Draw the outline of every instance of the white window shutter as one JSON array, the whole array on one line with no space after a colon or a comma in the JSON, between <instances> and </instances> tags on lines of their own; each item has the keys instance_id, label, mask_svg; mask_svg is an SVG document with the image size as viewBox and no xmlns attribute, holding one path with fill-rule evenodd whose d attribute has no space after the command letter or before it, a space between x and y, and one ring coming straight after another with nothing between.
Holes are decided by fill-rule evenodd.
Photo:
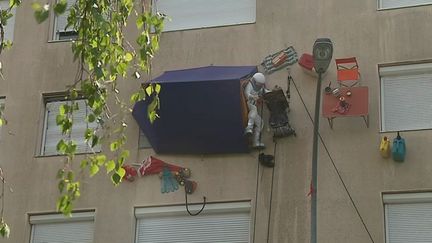
<instances>
[{"instance_id":1,"label":"white window shutter","mask_svg":"<svg viewBox=\"0 0 432 243\"><path fill-rule=\"evenodd\" d=\"M13 41L14 32L15 18L16 12L16 8L15 8L10 12L14 15L9 19L8 18L7 24L4 29L5 39L6 40ZM8 9L9 7L9 0L0 0L0 9L3 10Z\"/></svg>"},{"instance_id":2,"label":"white window shutter","mask_svg":"<svg viewBox=\"0 0 432 243\"><path fill-rule=\"evenodd\" d=\"M410 130L427 129L432 128L432 74L422 74L418 75L413 75L394 77L382 77L382 91L383 131L395 131Z\"/></svg>"},{"instance_id":3,"label":"white window shutter","mask_svg":"<svg viewBox=\"0 0 432 243\"><path fill-rule=\"evenodd\" d=\"M381 78L381 131L394 131L415 130L428 129L432 128L432 63L423 63L421 64L403 65L399 66L381 67L379 71Z\"/></svg>"},{"instance_id":4,"label":"white window shutter","mask_svg":"<svg viewBox=\"0 0 432 243\"><path fill-rule=\"evenodd\" d=\"M56 39L59 39L60 37L60 33L69 32L75 30L71 27L65 28L67 25L67 20L69 13L69 8L70 8L75 4L76 0L67 0L67 7L66 11L62 14L56 17L55 32Z\"/></svg>"},{"instance_id":5,"label":"white window shutter","mask_svg":"<svg viewBox=\"0 0 432 243\"><path fill-rule=\"evenodd\" d=\"M58 243L77 243L75 242L84 243L93 243L94 226L93 222L69 222L65 223L55 223L39 224L33 225L32 234L32 239L31 243L49 243L53 242Z\"/></svg>"},{"instance_id":6,"label":"white window shutter","mask_svg":"<svg viewBox=\"0 0 432 243\"><path fill-rule=\"evenodd\" d=\"M164 31L169 31L190 29L210 27L252 23L256 22L256 0L214 0L210 1L204 0L154 0L154 5L157 11L166 14L172 20L164 22Z\"/></svg>"},{"instance_id":7,"label":"white window shutter","mask_svg":"<svg viewBox=\"0 0 432 243\"><path fill-rule=\"evenodd\" d=\"M44 141L43 151L42 155L53 155L57 154L56 146L57 146L58 141L59 141L66 138L62 135L62 133L60 129L61 128L56 125L56 118L59 113L59 106L66 103L64 102L56 101L58 102L50 102L46 104L46 115Z\"/></svg>"},{"instance_id":8,"label":"white window shutter","mask_svg":"<svg viewBox=\"0 0 432 243\"><path fill-rule=\"evenodd\" d=\"M56 148L57 144L60 139L68 140L68 138L62 134L60 127L57 126L56 122L56 118L59 113L59 107L64 104L68 104L68 101L55 101L46 103L46 121L44 141L44 146L43 155L54 155L58 153ZM77 144L77 148L76 152L81 153L92 152L90 147L87 144L84 137L84 134L87 128L97 128L97 122L87 123L86 118L90 112L85 100L76 100L75 102L78 104L79 110L73 112L73 125L71 135L71 139ZM100 145L99 145L92 149L96 152L100 151Z\"/></svg>"},{"instance_id":9,"label":"white window shutter","mask_svg":"<svg viewBox=\"0 0 432 243\"><path fill-rule=\"evenodd\" d=\"M67 218L62 215L57 214L43 215L30 216L30 223L32 227L31 238L31 243L93 243L94 227L94 212L84 212L82 213L73 213L72 218Z\"/></svg>"},{"instance_id":10,"label":"white window shutter","mask_svg":"<svg viewBox=\"0 0 432 243\"><path fill-rule=\"evenodd\" d=\"M430 4L432 3L432 0L378 0L379 2L379 8L382 9L400 8L403 7L416 6Z\"/></svg>"},{"instance_id":11,"label":"white window shutter","mask_svg":"<svg viewBox=\"0 0 432 243\"><path fill-rule=\"evenodd\" d=\"M200 215L192 217L186 213L184 206L178 208L179 211L171 210L170 207L161 207L162 210L158 213L143 214L137 215L137 222L136 243L200 243L204 242L209 243L224 243L228 242L233 243L247 243L250 239L250 214L249 210L232 208L228 208L217 210L212 210L212 206L219 206L208 204L204 210ZM196 204L193 210L197 209Z\"/></svg>"},{"instance_id":12,"label":"white window shutter","mask_svg":"<svg viewBox=\"0 0 432 243\"><path fill-rule=\"evenodd\" d=\"M432 242L432 203L407 203L403 204L388 204L385 206L387 238L387 243L428 243Z\"/></svg>"}]
</instances>

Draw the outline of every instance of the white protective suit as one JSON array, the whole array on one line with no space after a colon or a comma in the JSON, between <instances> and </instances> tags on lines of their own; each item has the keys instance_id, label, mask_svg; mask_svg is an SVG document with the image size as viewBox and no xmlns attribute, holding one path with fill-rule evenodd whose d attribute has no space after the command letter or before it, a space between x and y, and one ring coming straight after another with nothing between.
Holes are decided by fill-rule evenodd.
<instances>
[{"instance_id":1,"label":"white protective suit","mask_svg":"<svg viewBox=\"0 0 432 243\"><path fill-rule=\"evenodd\" d=\"M260 141L260 137L263 126L263 122L261 117L258 113L257 104L257 100L265 93L270 92L265 87L265 76L261 73L257 73L253 75L253 76L246 86L244 92L246 98L249 111L248 116L248 124L245 130L245 134L253 134L253 147L259 148L264 147L264 144Z\"/></svg>"}]
</instances>

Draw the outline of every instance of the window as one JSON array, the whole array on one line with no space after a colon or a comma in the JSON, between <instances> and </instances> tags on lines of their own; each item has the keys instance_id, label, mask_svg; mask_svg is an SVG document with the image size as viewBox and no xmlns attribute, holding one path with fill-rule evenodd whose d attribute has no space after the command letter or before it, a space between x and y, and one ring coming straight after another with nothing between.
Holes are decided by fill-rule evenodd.
<instances>
[{"instance_id":1,"label":"window","mask_svg":"<svg viewBox=\"0 0 432 243\"><path fill-rule=\"evenodd\" d=\"M164 22L164 31L170 31L192 29L209 27L233 25L249 23L254 23L256 20L256 0L214 0L210 1L196 0L153 0L157 11L166 14L172 20Z\"/></svg>"},{"instance_id":2,"label":"window","mask_svg":"<svg viewBox=\"0 0 432 243\"><path fill-rule=\"evenodd\" d=\"M389 9L407 7L423 5L432 4L432 0L387 0L378 0L378 8L381 9Z\"/></svg>"},{"instance_id":3,"label":"window","mask_svg":"<svg viewBox=\"0 0 432 243\"><path fill-rule=\"evenodd\" d=\"M13 41L14 29L15 20L15 16L16 8L15 8L10 12L14 15L9 19L8 18L7 23L4 30L5 38L5 40ZM0 0L0 9L3 10L8 9L9 7L9 0Z\"/></svg>"},{"instance_id":4,"label":"window","mask_svg":"<svg viewBox=\"0 0 432 243\"><path fill-rule=\"evenodd\" d=\"M397 66L379 67L381 94L380 98L381 104L381 131L392 131L415 130L428 129L432 128L432 111L431 107L432 101L432 63L424 63L420 64L404 65Z\"/></svg>"},{"instance_id":5,"label":"window","mask_svg":"<svg viewBox=\"0 0 432 243\"><path fill-rule=\"evenodd\" d=\"M386 243L423 243L432 242L432 193L406 193L402 194L384 194L383 198L385 213Z\"/></svg>"},{"instance_id":6,"label":"window","mask_svg":"<svg viewBox=\"0 0 432 243\"><path fill-rule=\"evenodd\" d=\"M46 102L46 107L44 123L44 133L41 154L44 155L54 155L58 154L56 147L58 142L61 138L67 140L69 139L62 134L60 127L57 126L56 122L56 118L59 113L59 109L61 105L68 103L68 101L61 101L53 99L48 99ZM85 140L84 135L87 128L97 128L97 122L89 123L86 120L86 116L90 114L90 109L87 105L85 99L84 99L74 101L78 104L79 110L73 112L73 125L71 134L71 138L77 145L76 153L87 153L92 152L92 150ZM100 146L95 146L93 149L95 153L100 151Z\"/></svg>"},{"instance_id":7,"label":"window","mask_svg":"<svg viewBox=\"0 0 432 243\"><path fill-rule=\"evenodd\" d=\"M54 30L54 40L72 40L77 38L77 32L71 27L66 28L67 22L67 18L69 14L69 8L75 4L76 0L67 0L67 8L65 12L61 15L55 17Z\"/></svg>"},{"instance_id":8,"label":"window","mask_svg":"<svg viewBox=\"0 0 432 243\"><path fill-rule=\"evenodd\" d=\"M184 206L175 206L157 207L139 208L135 209L135 214L137 219L136 230L136 243L179 242L179 238L183 242L243 242L245 243L250 241L250 202L235 202L233 203L227 203L207 204L203 212L197 216L193 217L189 216ZM194 210L199 210L200 205L190 206Z\"/></svg>"},{"instance_id":9,"label":"window","mask_svg":"<svg viewBox=\"0 0 432 243\"><path fill-rule=\"evenodd\" d=\"M73 213L71 217L66 217L61 214L32 215L31 215L29 219L31 227L31 236L30 243L64 242L93 243L94 227L94 212L82 212L78 213Z\"/></svg>"},{"instance_id":10,"label":"window","mask_svg":"<svg viewBox=\"0 0 432 243\"><path fill-rule=\"evenodd\" d=\"M138 145L139 143L139 148L150 148L152 147L149 141L144 133L143 133L141 129L139 129L139 140Z\"/></svg>"}]
</instances>

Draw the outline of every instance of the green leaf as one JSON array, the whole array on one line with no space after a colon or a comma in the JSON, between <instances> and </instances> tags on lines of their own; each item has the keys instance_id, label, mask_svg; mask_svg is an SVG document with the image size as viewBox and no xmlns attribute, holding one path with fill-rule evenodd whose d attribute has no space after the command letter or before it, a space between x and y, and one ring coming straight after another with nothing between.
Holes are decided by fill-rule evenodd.
<instances>
[{"instance_id":1,"label":"green leaf","mask_svg":"<svg viewBox=\"0 0 432 243\"><path fill-rule=\"evenodd\" d=\"M143 27L145 20L145 16L143 15L139 15L136 21L136 23L137 29L141 29Z\"/></svg>"},{"instance_id":2,"label":"green leaf","mask_svg":"<svg viewBox=\"0 0 432 243\"><path fill-rule=\"evenodd\" d=\"M13 7L18 6L21 4L21 0L9 0L9 7Z\"/></svg>"},{"instance_id":3,"label":"green leaf","mask_svg":"<svg viewBox=\"0 0 432 243\"><path fill-rule=\"evenodd\" d=\"M94 122L96 118L94 114L89 114L87 117L88 122L92 123L93 122Z\"/></svg>"},{"instance_id":4,"label":"green leaf","mask_svg":"<svg viewBox=\"0 0 432 243\"><path fill-rule=\"evenodd\" d=\"M111 176L111 178L112 182L116 185L117 185L121 182L122 178L119 174L115 173Z\"/></svg>"},{"instance_id":5,"label":"green leaf","mask_svg":"<svg viewBox=\"0 0 432 243\"><path fill-rule=\"evenodd\" d=\"M57 174L56 178L59 179L63 178L65 172L64 169L59 169L57 173Z\"/></svg>"},{"instance_id":6,"label":"green leaf","mask_svg":"<svg viewBox=\"0 0 432 243\"><path fill-rule=\"evenodd\" d=\"M4 237L9 238L10 234L10 229L8 225L3 221L3 218L2 221L0 225L0 234L4 239Z\"/></svg>"},{"instance_id":7,"label":"green leaf","mask_svg":"<svg viewBox=\"0 0 432 243\"><path fill-rule=\"evenodd\" d=\"M91 147L93 148L97 145L99 141L99 137L97 135L93 135Z\"/></svg>"},{"instance_id":8,"label":"green leaf","mask_svg":"<svg viewBox=\"0 0 432 243\"><path fill-rule=\"evenodd\" d=\"M60 106L59 109L59 113L60 115L64 115L69 112L69 105L65 104L64 104Z\"/></svg>"},{"instance_id":9,"label":"green leaf","mask_svg":"<svg viewBox=\"0 0 432 243\"><path fill-rule=\"evenodd\" d=\"M66 117L67 116L63 115L60 114L56 116L56 123L58 126L62 124L64 121Z\"/></svg>"},{"instance_id":10,"label":"green leaf","mask_svg":"<svg viewBox=\"0 0 432 243\"><path fill-rule=\"evenodd\" d=\"M9 49L12 47L13 43L9 40L5 40L4 43L4 48L8 50ZM1 70L1 66L0 68Z\"/></svg>"},{"instance_id":11,"label":"green leaf","mask_svg":"<svg viewBox=\"0 0 432 243\"><path fill-rule=\"evenodd\" d=\"M156 84L155 86L155 90L157 94L159 94L161 90L161 85L160 84Z\"/></svg>"},{"instance_id":12,"label":"green leaf","mask_svg":"<svg viewBox=\"0 0 432 243\"><path fill-rule=\"evenodd\" d=\"M117 171L116 173L122 178L125 176L126 172L124 168L120 167Z\"/></svg>"},{"instance_id":13,"label":"green leaf","mask_svg":"<svg viewBox=\"0 0 432 243\"><path fill-rule=\"evenodd\" d=\"M119 143L117 142L112 142L110 145L110 150L113 152L119 149Z\"/></svg>"},{"instance_id":14,"label":"green leaf","mask_svg":"<svg viewBox=\"0 0 432 243\"><path fill-rule=\"evenodd\" d=\"M124 59L125 57L125 61L129 62L132 61L133 57L133 55L129 52L126 53Z\"/></svg>"},{"instance_id":15,"label":"green leaf","mask_svg":"<svg viewBox=\"0 0 432 243\"><path fill-rule=\"evenodd\" d=\"M130 103L133 104L134 104L140 100L140 96L139 93L135 93L131 95L130 99Z\"/></svg>"},{"instance_id":16,"label":"green leaf","mask_svg":"<svg viewBox=\"0 0 432 243\"><path fill-rule=\"evenodd\" d=\"M89 163L87 159L84 159L81 161L80 168L83 169L86 167L87 167L88 163Z\"/></svg>"},{"instance_id":17,"label":"green leaf","mask_svg":"<svg viewBox=\"0 0 432 243\"><path fill-rule=\"evenodd\" d=\"M105 155L97 155L96 158L97 165L100 166L104 164L106 160L107 159Z\"/></svg>"},{"instance_id":18,"label":"green leaf","mask_svg":"<svg viewBox=\"0 0 432 243\"><path fill-rule=\"evenodd\" d=\"M126 158L127 158L131 155L130 154L129 150L123 150L121 153L121 157Z\"/></svg>"},{"instance_id":19,"label":"green leaf","mask_svg":"<svg viewBox=\"0 0 432 243\"><path fill-rule=\"evenodd\" d=\"M78 98L78 94L77 90L73 89L73 91L72 89L70 93L70 97L73 101L74 100Z\"/></svg>"},{"instance_id":20,"label":"green leaf","mask_svg":"<svg viewBox=\"0 0 432 243\"><path fill-rule=\"evenodd\" d=\"M35 2L32 3L32 8L35 10L34 15L37 22L39 24L45 21L49 16L49 4L46 4L42 7L39 3Z\"/></svg>"},{"instance_id":21,"label":"green leaf","mask_svg":"<svg viewBox=\"0 0 432 243\"><path fill-rule=\"evenodd\" d=\"M153 92L153 87L154 86L150 85L148 86L147 86L145 90L148 96L152 96L151 95Z\"/></svg>"},{"instance_id":22,"label":"green leaf","mask_svg":"<svg viewBox=\"0 0 432 243\"><path fill-rule=\"evenodd\" d=\"M59 153L63 154L65 153L67 149L67 145L63 139L61 139L57 144L56 148L58 152L61 152Z\"/></svg>"},{"instance_id":23,"label":"green leaf","mask_svg":"<svg viewBox=\"0 0 432 243\"><path fill-rule=\"evenodd\" d=\"M77 146L73 141L69 141L66 147L65 153L68 154L74 154L76 151Z\"/></svg>"},{"instance_id":24,"label":"green leaf","mask_svg":"<svg viewBox=\"0 0 432 243\"><path fill-rule=\"evenodd\" d=\"M91 177L98 173L99 169L99 166L96 164L92 164L90 167L90 175Z\"/></svg>"},{"instance_id":25,"label":"green leaf","mask_svg":"<svg viewBox=\"0 0 432 243\"><path fill-rule=\"evenodd\" d=\"M69 171L67 175L67 179L70 181L73 181L74 179L74 175L73 171Z\"/></svg>"},{"instance_id":26,"label":"green leaf","mask_svg":"<svg viewBox=\"0 0 432 243\"><path fill-rule=\"evenodd\" d=\"M64 13L66 11L67 5L67 0L60 0L55 4L54 8L54 12L56 15L60 15Z\"/></svg>"},{"instance_id":27,"label":"green leaf","mask_svg":"<svg viewBox=\"0 0 432 243\"><path fill-rule=\"evenodd\" d=\"M63 192L65 185L65 181L64 180L60 180L58 184L58 188L60 193L64 193Z\"/></svg>"},{"instance_id":28,"label":"green leaf","mask_svg":"<svg viewBox=\"0 0 432 243\"><path fill-rule=\"evenodd\" d=\"M31 7L34 9L32 10L38 11L42 10L42 6L37 2L33 2L31 5Z\"/></svg>"},{"instance_id":29,"label":"green leaf","mask_svg":"<svg viewBox=\"0 0 432 243\"><path fill-rule=\"evenodd\" d=\"M93 136L93 133L92 129L88 128L87 128L85 132L84 137L87 141Z\"/></svg>"},{"instance_id":30,"label":"green leaf","mask_svg":"<svg viewBox=\"0 0 432 243\"><path fill-rule=\"evenodd\" d=\"M115 160L110 160L106 163L105 167L106 165L106 168L107 174L111 172L115 167L116 165L114 161Z\"/></svg>"}]
</instances>

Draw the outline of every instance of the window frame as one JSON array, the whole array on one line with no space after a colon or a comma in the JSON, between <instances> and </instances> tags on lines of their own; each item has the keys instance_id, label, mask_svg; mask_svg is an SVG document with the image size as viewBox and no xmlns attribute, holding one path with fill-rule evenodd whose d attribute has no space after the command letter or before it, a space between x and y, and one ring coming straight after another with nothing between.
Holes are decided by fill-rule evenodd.
<instances>
[{"instance_id":1,"label":"window frame","mask_svg":"<svg viewBox=\"0 0 432 243\"><path fill-rule=\"evenodd\" d=\"M197 24L198 20L194 22L193 26L188 26L183 24L174 28L169 26L170 22L165 22L163 32L185 31L190 30L213 28L225 27L243 25L248 24L252 24L256 23L257 19L257 0L248 0L251 2L253 1L254 3L253 15L251 19L245 20L246 19L241 20L237 20L229 22L220 23L214 24L216 23L209 23L203 24L201 23ZM152 9L153 13L159 12L160 8L158 6L158 1L165 1L163 0L152 0ZM168 13L162 12L164 14L165 14L170 18L175 18ZM219 3L217 6L223 6L224 4ZM232 3L232 1L226 0L228 2ZM171 22L176 21L173 19ZM188 4L194 4L193 2ZM223 18L217 18L222 20ZM165 0L168 1L173 1L171 0ZM245 1L247 0L242 0Z\"/></svg>"},{"instance_id":2,"label":"window frame","mask_svg":"<svg viewBox=\"0 0 432 243\"><path fill-rule=\"evenodd\" d=\"M416 75L432 75L432 60L421 60L419 61L415 61L392 63L382 64L378 64L378 68L377 68L379 80L379 125L380 133L384 133L402 131L411 131L428 130L432 129L432 123L430 126L423 128L412 128L408 127L403 129L395 130L389 129L385 127L385 106L384 95L383 78L394 76L399 78L411 76Z\"/></svg>"},{"instance_id":3,"label":"window frame","mask_svg":"<svg viewBox=\"0 0 432 243\"><path fill-rule=\"evenodd\" d=\"M11 10L11 11L13 15L9 20L8 18L7 24L5 27L4 33L5 33L4 39L9 41L13 42L14 36L15 27L16 13L16 7ZM9 7L9 1L7 0L0 0L0 3L3 2ZM7 35L9 33L10 33L9 39ZM8 30L10 31L7 31Z\"/></svg>"},{"instance_id":4,"label":"window frame","mask_svg":"<svg viewBox=\"0 0 432 243\"><path fill-rule=\"evenodd\" d=\"M52 12L53 21L52 28L52 33L50 42L70 42L76 40L78 37L78 33L75 31L62 31L58 30L58 18L60 17L55 14L54 15L54 11L50 11ZM76 33L70 35L70 38L60 38L60 33ZM68 9L60 16L64 16L68 14L70 14L69 13ZM68 0L68 4L67 8L71 7ZM59 0L53 0L56 2Z\"/></svg>"},{"instance_id":5,"label":"window frame","mask_svg":"<svg viewBox=\"0 0 432 243\"><path fill-rule=\"evenodd\" d=\"M141 219L148 218L176 216L189 216L187 213L184 205L165 205L161 206L135 207L134 211L135 221L135 232L134 243L137 243L139 239L139 225L138 221ZM252 209L251 200L245 201L220 202L214 203L207 203L203 212L205 214L212 215L220 213L249 213L249 224L248 228L249 240L250 241L253 233L252 230ZM194 204L189 206L189 210L195 212L199 210L203 206L201 205Z\"/></svg>"},{"instance_id":6,"label":"window frame","mask_svg":"<svg viewBox=\"0 0 432 243\"><path fill-rule=\"evenodd\" d=\"M426 203L430 203L432 206L432 192L424 191L426 192L400 192L382 193L383 212L384 216L384 230L385 240L384 242L388 243L390 238L389 231L389 223L388 206L393 204L407 204Z\"/></svg>"},{"instance_id":7,"label":"window frame","mask_svg":"<svg viewBox=\"0 0 432 243\"><path fill-rule=\"evenodd\" d=\"M62 214L58 213L28 213L28 223L30 226L30 232L29 243L33 243L35 231L34 225L59 223L60 224L64 223L81 222L92 222L94 227L95 221L95 210L87 210L83 211L77 211L73 212L71 217L67 217ZM93 239L94 237L95 230L93 227Z\"/></svg>"},{"instance_id":8,"label":"window frame","mask_svg":"<svg viewBox=\"0 0 432 243\"><path fill-rule=\"evenodd\" d=\"M48 103L57 102L64 102L69 100L66 97L65 93L59 92L61 93L50 94L44 95L43 98L43 115L42 134L40 147L38 151L38 157L40 157L65 156L63 155L58 153L52 154L46 154L45 151L45 146L47 133L48 113L47 105ZM94 153L92 152L90 147L90 151L78 151L74 154L89 154ZM94 147L93 149L95 153L99 153L102 150L101 145ZM87 100L85 97L81 96L74 100L76 101L81 100ZM86 101L87 109L91 108L87 105ZM85 122L88 124L87 120Z\"/></svg>"},{"instance_id":9,"label":"window frame","mask_svg":"<svg viewBox=\"0 0 432 243\"><path fill-rule=\"evenodd\" d=\"M383 3L384 0L378 0L377 3L377 9L378 11L389 10L405 8L419 7L422 6L432 5L432 0L428 0L431 2L427 3L423 3L413 4L399 6L391 7L382 7Z\"/></svg>"}]
</instances>

